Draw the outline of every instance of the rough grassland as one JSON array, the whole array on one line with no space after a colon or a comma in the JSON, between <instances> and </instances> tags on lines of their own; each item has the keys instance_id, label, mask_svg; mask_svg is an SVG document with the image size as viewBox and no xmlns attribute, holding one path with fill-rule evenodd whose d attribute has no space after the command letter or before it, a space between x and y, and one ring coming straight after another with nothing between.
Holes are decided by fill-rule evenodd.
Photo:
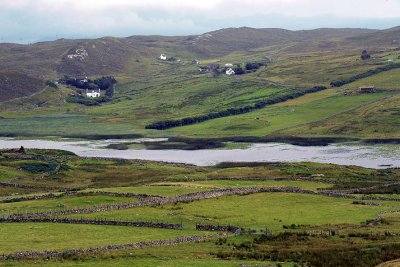
<instances>
[{"instance_id":1,"label":"rough grassland","mask_svg":"<svg viewBox=\"0 0 400 267\"><path fill-rule=\"evenodd\" d=\"M389 71L380 73L352 83L345 86L345 87L355 89L359 87L366 86L374 86L379 90L385 89L392 90L400 92L400 69L394 69Z\"/></svg>"},{"instance_id":2,"label":"rough grassland","mask_svg":"<svg viewBox=\"0 0 400 267\"><path fill-rule=\"evenodd\" d=\"M322 93L319 100L317 96L313 102L308 102L308 96L304 96L294 100L293 106L290 101L280 106L270 106L263 109L245 114L216 119L194 125L175 128L168 130L167 132L179 135L187 135L197 137L206 137L212 132L214 137L225 136L261 136L273 133L273 132L297 125L317 121L355 107L383 98L386 95L382 93L357 95L350 97L346 97L339 93L336 93L331 96L327 97Z\"/></svg>"},{"instance_id":3,"label":"rough grassland","mask_svg":"<svg viewBox=\"0 0 400 267\"><path fill-rule=\"evenodd\" d=\"M400 100L400 96L397 95L392 97L382 99L379 101L366 105L351 111L340 114L334 117L323 120L283 131L284 134L293 135L299 134L308 135L316 135L320 136L325 135L357 136L362 137L368 137L373 136L383 138L398 138L400 133L400 110L399 106Z\"/></svg>"}]
</instances>

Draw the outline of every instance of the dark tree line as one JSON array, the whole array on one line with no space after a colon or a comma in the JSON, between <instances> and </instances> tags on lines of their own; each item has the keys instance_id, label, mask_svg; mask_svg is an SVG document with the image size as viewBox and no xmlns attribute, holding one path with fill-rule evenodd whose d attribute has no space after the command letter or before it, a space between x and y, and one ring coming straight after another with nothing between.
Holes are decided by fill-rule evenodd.
<instances>
[{"instance_id":1,"label":"dark tree line","mask_svg":"<svg viewBox=\"0 0 400 267\"><path fill-rule=\"evenodd\" d=\"M177 120L169 120L161 121L150 124L145 127L147 129L152 129L163 130L175 127L193 124L202 122L213 119L218 118L247 113L259 109L264 108L265 106L274 104L282 102L302 96L306 94L315 92L327 89L325 86L316 86L309 89L302 91L294 92L290 94L283 96L279 96L271 99L258 102L253 106L248 106L237 108L232 108L218 112L206 114L201 116L189 117Z\"/></svg>"},{"instance_id":2,"label":"dark tree line","mask_svg":"<svg viewBox=\"0 0 400 267\"><path fill-rule=\"evenodd\" d=\"M395 63L397 64L393 64L382 66L384 67L379 67L373 70L370 70L366 72L350 77L346 79L339 80L331 82L330 85L333 87L339 87L353 82L357 80L365 78L379 73L391 70L391 69L400 68L400 63Z\"/></svg>"}]
</instances>

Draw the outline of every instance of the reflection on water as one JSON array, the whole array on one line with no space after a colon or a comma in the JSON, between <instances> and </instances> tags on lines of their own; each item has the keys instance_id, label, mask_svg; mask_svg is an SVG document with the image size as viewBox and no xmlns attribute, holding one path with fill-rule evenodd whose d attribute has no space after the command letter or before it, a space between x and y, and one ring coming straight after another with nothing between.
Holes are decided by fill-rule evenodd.
<instances>
[{"instance_id":1,"label":"reflection on water","mask_svg":"<svg viewBox=\"0 0 400 267\"><path fill-rule=\"evenodd\" d=\"M197 150L193 151L181 150L144 150L136 149L120 150L104 149L104 147L111 143L132 142L132 140L117 140L75 141L70 140L62 141L32 140L16 140L8 138L2 138L0 141L0 148L16 148L22 146L26 148L58 149L67 150L75 153L80 156L152 160L161 161L185 163L199 165L213 165L222 162L232 161L243 162L254 162L261 161L268 162L287 161L291 162L308 161L349 165L354 165L372 168L400 167L400 145L389 144L369 145L354 143L335 144L327 146L310 146L304 147L278 143L254 144L248 147L228 150L224 149ZM149 139L137 139L136 142L139 143ZM164 139L158 139L155 141L166 140Z\"/></svg>"}]
</instances>

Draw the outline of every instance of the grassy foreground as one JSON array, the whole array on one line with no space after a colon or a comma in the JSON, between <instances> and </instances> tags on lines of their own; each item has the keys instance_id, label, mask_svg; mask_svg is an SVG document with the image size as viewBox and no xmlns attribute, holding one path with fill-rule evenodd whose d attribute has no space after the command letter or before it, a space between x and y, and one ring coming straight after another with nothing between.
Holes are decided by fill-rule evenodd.
<instances>
[{"instance_id":1,"label":"grassy foreground","mask_svg":"<svg viewBox=\"0 0 400 267\"><path fill-rule=\"evenodd\" d=\"M211 167L203 167L142 161L87 159L77 157L69 153L37 150L29 150L24 155L3 151L0 157L0 169L4 177L0 186L0 220L14 219L8 222L0 222L0 255L6 255L7 259L0 260L1 266L133 266L226 266L253 265L292 266L346 266L350 263L354 266L371 266L399 258L399 191L400 173L398 169L375 170L358 167L311 163L232 163ZM196 243L183 243L175 245L147 246L140 248L122 248L114 250L88 251L88 248L120 245L131 243L173 239L177 237L203 236L213 234L209 240ZM182 225L180 229L170 229L116 225L130 222L172 223ZM214 232L196 230L196 224L220 226L231 225L242 229L239 235L221 230ZM42 252L49 249L60 251L59 255L48 256L16 257L14 253L29 250ZM296 188L300 190L240 194L248 189L273 188L285 190ZM45 162L54 162L63 166L40 179L38 175L54 166ZM65 249L83 249L83 252L62 253ZM214 195L225 190L237 190L225 195ZM69 223L59 223L60 219L75 219ZM9 177L22 174L24 178L14 179ZM53 220L40 222L44 217Z\"/></svg>"}]
</instances>

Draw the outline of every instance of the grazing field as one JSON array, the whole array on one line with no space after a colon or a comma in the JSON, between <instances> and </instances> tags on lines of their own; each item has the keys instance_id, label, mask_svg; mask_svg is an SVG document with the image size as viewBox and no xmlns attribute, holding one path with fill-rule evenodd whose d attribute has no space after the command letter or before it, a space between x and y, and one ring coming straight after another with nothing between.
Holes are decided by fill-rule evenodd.
<instances>
[{"instance_id":1,"label":"grazing field","mask_svg":"<svg viewBox=\"0 0 400 267\"><path fill-rule=\"evenodd\" d=\"M224 136L262 136L274 133L287 128L312 122L317 122L325 118L339 114L347 110L355 108L383 98L387 95L383 93L355 95L350 97L344 96L339 92L332 91L320 93L310 99L309 95L298 98L300 99L290 100L281 104L275 105L259 110L245 114L216 119L194 125L175 128L166 131L179 135L187 135L195 137L202 137L209 136L211 131L215 137Z\"/></svg>"},{"instance_id":2,"label":"grazing field","mask_svg":"<svg viewBox=\"0 0 400 267\"><path fill-rule=\"evenodd\" d=\"M101 191L123 193L149 194L152 195L171 196L204 191L221 188L236 187L271 186L296 186L301 188L314 190L320 188L328 188L332 186L332 184L328 184L321 182L293 181L257 180L218 180L186 182L162 182L149 184L145 186L128 187L124 187L102 188Z\"/></svg>"},{"instance_id":3,"label":"grazing field","mask_svg":"<svg viewBox=\"0 0 400 267\"><path fill-rule=\"evenodd\" d=\"M353 136L357 136L367 138L371 136L382 139L391 138L398 138L400 131L400 109L398 108L400 101L400 95L395 95L395 96L384 98L377 101L333 117L303 125L286 130L283 131L284 134L289 134L289 135L301 133L304 135L313 135L322 136L330 135Z\"/></svg>"},{"instance_id":4,"label":"grazing field","mask_svg":"<svg viewBox=\"0 0 400 267\"><path fill-rule=\"evenodd\" d=\"M355 205L351 199L338 199L329 197L286 193L262 193L246 196L230 196L213 199L204 200L187 204L176 204L159 208L155 207L138 208L116 211L99 212L85 215L73 215L74 218L116 218L120 220L136 221L140 220L149 221L157 220L174 223L182 222L186 225L192 226L196 223L203 223L223 225L239 225L246 228L264 229L267 228L273 231L283 231L283 226L293 224L315 226L329 224L358 224L374 218L379 211L395 209L398 203L385 202L380 206L373 206Z\"/></svg>"},{"instance_id":5,"label":"grazing field","mask_svg":"<svg viewBox=\"0 0 400 267\"><path fill-rule=\"evenodd\" d=\"M200 35L184 36L133 36L125 38L106 37L94 40L59 40L26 45L0 43L0 137L59 139L63 137L90 140L152 138L163 137L169 140L136 144L134 140L112 141L108 148L125 150L130 148L151 149L182 149L190 150L243 148L262 141L292 142L298 145L325 145L331 142L358 140L362 143L400 143L400 56L398 44L399 27L386 30L351 29L322 29L299 31L276 29L255 29L245 27L218 30ZM84 158L65 151L23 149L19 150L0 150L0 266L247 266L300 267L395 266L400 258L400 168L377 169L308 162L288 163L277 162L221 163L215 166L200 166L139 160ZM85 98L86 87L97 87L93 81L117 81L101 92L105 97L89 100ZM373 87L377 91L365 94L358 87ZM234 69L235 75L226 74L228 66ZM82 58L70 56L84 50ZM169 60L160 60L160 54L166 54Z\"/></svg>"},{"instance_id":6,"label":"grazing field","mask_svg":"<svg viewBox=\"0 0 400 267\"><path fill-rule=\"evenodd\" d=\"M400 91L400 69L394 69L389 71L374 75L369 77L352 83L345 86L345 87L353 89L357 89L359 87L368 86L372 86L376 87L377 90L392 90L398 92Z\"/></svg>"},{"instance_id":7,"label":"grazing field","mask_svg":"<svg viewBox=\"0 0 400 267\"><path fill-rule=\"evenodd\" d=\"M21 202L7 203L2 203L0 209L0 216L6 214L12 213L31 212L37 212L49 210L59 210L79 208L110 204L115 204L127 202L134 202L138 200L134 198L109 196L94 195L92 196L74 196L62 197L54 199L44 199L25 201Z\"/></svg>"},{"instance_id":8,"label":"grazing field","mask_svg":"<svg viewBox=\"0 0 400 267\"><path fill-rule=\"evenodd\" d=\"M198 232L186 230L185 231L162 229L155 229L143 227L127 227L113 226L81 225L37 223L4 223L0 225L2 236L0 243L0 251L5 254L17 251L24 251L33 249L42 251L45 250L57 250L83 248L103 246L111 244L115 245L145 241L168 239L180 236L198 234Z\"/></svg>"},{"instance_id":9,"label":"grazing field","mask_svg":"<svg viewBox=\"0 0 400 267\"><path fill-rule=\"evenodd\" d=\"M86 259L64 260L40 260L19 262L15 261L6 263L9 266L97 266L101 265L106 266L112 265L125 266L144 266L148 267L155 266L164 266L171 267L180 266L184 267L189 265L196 267L218 266L231 267L236 267L242 264L261 265L269 264L273 265L279 262L235 259L236 260L227 260L219 259L215 256L210 254L211 251L217 251L220 247L212 242L205 243L173 246L165 247L152 247L130 250L126 250L96 257ZM290 262L280 262L282 267L292 267L295 265Z\"/></svg>"},{"instance_id":10,"label":"grazing field","mask_svg":"<svg viewBox=\"0 0 400 267\"><path fill-rule=\"evenodd\" d=\"M143 161L113 160L81 158L62 151L40 150L27 150L25 154L1 150L0 168L9 177L23 170L24 178L1 183L0 214L0 265L11 266L93 266L115 264L122 266L188 266L220 266L257 265L298 266L305 263L315 266L326 266L319 263L327 260L339 263L350 260L357 266L365 262L377 264L398 258L399 200L398 196L400 173L398 169L375 170L352 166L310 163L226 163L210 167L198 167L190 165ZM334 251L343 251L347 256L341 260ZM375 247L372 259L364 251ZM199 242L191 241L211 234L208 238ZM316 253L311 259L305 251ZM327 251L320 251L321 246L327 247ZM133 243L131 246L116 246ZM353 257L354 252L361 257Z\"/></svg>"}]
</instances>

